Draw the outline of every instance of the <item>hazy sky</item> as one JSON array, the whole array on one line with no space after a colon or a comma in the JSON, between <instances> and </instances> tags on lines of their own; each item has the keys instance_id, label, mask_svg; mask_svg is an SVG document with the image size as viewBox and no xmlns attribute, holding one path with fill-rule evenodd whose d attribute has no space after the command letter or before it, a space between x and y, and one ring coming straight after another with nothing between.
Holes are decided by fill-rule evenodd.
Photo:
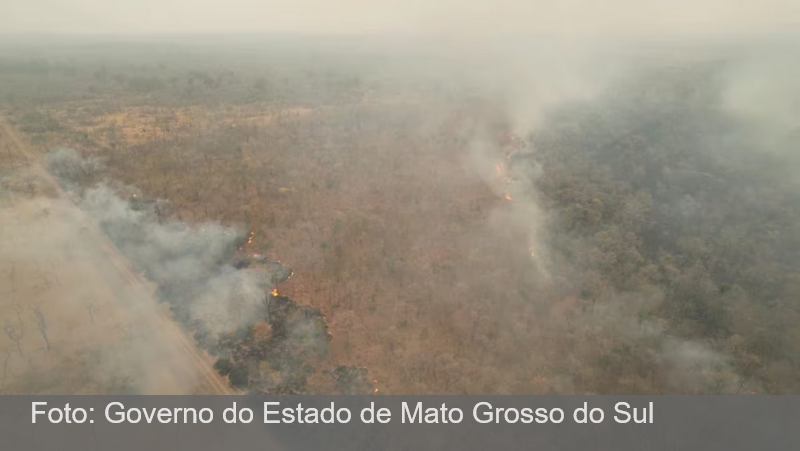
<instances>
[{"instance_id":1,"label":"hazy sky","mask_svg":"<svg viewBox=\"0 0 800 451\"><path fill-rule=\"evenodd\" d=\"M630 33L681 34L728 34L786 32L800 29L800 0L466 0L0 0L0 33L194 33L287 31L309 33L353 33L376 32L407 33L450 33L472 36L502 33L626 34Z\"/></svg>"}]
</instances>

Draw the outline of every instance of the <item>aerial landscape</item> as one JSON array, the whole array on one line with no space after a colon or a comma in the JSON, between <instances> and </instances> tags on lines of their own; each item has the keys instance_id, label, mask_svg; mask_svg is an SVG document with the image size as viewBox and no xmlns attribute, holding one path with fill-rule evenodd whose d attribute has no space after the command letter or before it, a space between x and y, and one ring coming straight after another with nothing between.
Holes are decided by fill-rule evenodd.
<instances>
[{"instance_id":1,"label":"aerial landscape","mask_svg":"<svg viewBox=\"0 0 800 451\"><path fill-rule=\"evenodd\" d=\"M733 13L722 15L714 38L656 19L633 30L659 23L658 36L625 38L614 21L581 36L569 28L531 33L524 21L509 19L507 35L494 30L495 16L437 34L339 30L220 33L200 27L171 34L159 27L83 34L64 28L47 35L10 27L0 45L0 371L0 394L799 394L800 390L800 66L797 37L768 26L746 34L756 25Z\"/></svg>"}]
</instances>

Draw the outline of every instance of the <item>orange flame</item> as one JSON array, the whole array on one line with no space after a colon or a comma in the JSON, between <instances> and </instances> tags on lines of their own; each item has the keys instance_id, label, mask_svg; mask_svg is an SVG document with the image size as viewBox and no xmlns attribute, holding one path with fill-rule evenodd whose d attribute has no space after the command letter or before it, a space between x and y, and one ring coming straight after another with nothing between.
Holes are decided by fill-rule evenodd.
<instances>
[{"instance_id":1,"label":"orange flame","mask_svg":"<svg viewBox=\"0 0 800 451\"><path fill-rule=\"evenodd\" d=\"M252 242L255 235L255 232L251 232L251 233L248 239L247 243L249 246Z\"/></svg>"},{"instance_id":2,"label":"orange flame","mask_svg":"<svg viewBox=\"0 0 800 451\"><path fill-rule=\"evenodd\" d=\"M505 194L505 198L509 201L513 201L513 199L509 194Z\"/></svg>"},{"instance_id":3,"label":"orange flame","mask_svg":"<svg viewBox=\"0 0 800 451\"><path fill-rule=\"evenodd\" d=\"M271 294L273 297L277 297L279 296L277 288L275 288L271 290Z\"/></svg>"}]
</instances>

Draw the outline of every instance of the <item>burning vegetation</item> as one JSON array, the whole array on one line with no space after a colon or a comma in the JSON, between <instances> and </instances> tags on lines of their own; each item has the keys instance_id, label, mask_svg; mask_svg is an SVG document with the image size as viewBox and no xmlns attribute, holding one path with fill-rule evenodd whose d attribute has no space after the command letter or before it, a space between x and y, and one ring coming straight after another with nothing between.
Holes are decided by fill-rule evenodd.
<instances>
[{"instance_id":1,"label":"burning vegetation","mask_svg":"<svg viewBox=\"0 0 800 451\"><path fill-rule=\"evenodd\" d=\"M137 268L158 285L156 297L169 304L174 316L216 360L214 368L237 389L250 394L301 394L309 392L308 381L318 375L328 375L331 385L349 393L372 393L373 387L366 388L354 374L366 374L365 367L350 375L344 366L331 373L323 367L331 338L325 318L319 309L299 305L278 292L278 286L290 279L293 270L252 251L254 232L243 236L238 231L213 224L188 225L161 220L159 206L164 204L136 194L123 201L107 187L102 186L82 190L82 205L98 219L100 227ZM61 178L69 187L75 180ZM50 162L57 168L60 162Z\"/></svg>"},{"instance_id":2,"label":"burning vegetation","mask_svg":"<svg viewBox=\"0 0 800 451\"><path fill-rule=\"evenodd\" d=\"M6 57L0 69L0 91L24 83L33 101L8 103L8 121L45 149L67 145L81 152L54 152L51 173L64 177L116 246L158 287L157 296L171 307L174 316L217 360L216 370L241 390L256 393L505 394L594 393L791 393L800 390L797 323L799 199L795 126L786 117L796 117L797 84L756 55L719 53L718 57L640 58L615 64L607 82L602 64L566 71L579 77L578 90L549 73L547 64L536 65L501 99L493 88L506 70L476 74L473 63L453 71L434 67L397 73L361 52L334 50L325 63L278 53L249 54L270 66L251 65L219 53L202 66L190 50L160 68L148 56L134 61L98 54L77 65L57 54L42 65ZM296 54L316 54L299 44ZM115 193L137 194L123 202Z\"/></svg>"}]
</instances>

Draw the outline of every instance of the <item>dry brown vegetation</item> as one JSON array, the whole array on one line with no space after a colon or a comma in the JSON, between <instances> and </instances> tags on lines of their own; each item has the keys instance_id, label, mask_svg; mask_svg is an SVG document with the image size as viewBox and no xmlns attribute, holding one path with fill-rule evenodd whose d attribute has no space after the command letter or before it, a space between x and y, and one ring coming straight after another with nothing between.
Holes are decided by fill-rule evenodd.
<instances>
[{"instance_id":1,"label":"dry brown vegetation","mask_svg":"<svg viewBox=\"0 0 800 451\"><path fill-rule=\"evenodd\" d=\"M323 370L339 365L366 366L381 393L479 394L486 393L790 393L798 389L796 349L796 261L785 253L796 246L797 197L793 188L768 182L767 172L747 173L749 159L737 155L722 162L707 155L697 135L729 126L713 99L716 92L703 68L645 78L662 98L631 84L630 98L612 93L608 104L587 104L566 112L547 129L522 139L509 132L509 120L492 98L407 87L408 95L358 76L311 69L288 78L265 78L259 68L193 71L155 66L134 69L104 66L92 73L62 76L80 94L28 103L18 96L7 100L6 116L44 152L56 147L71 147L104 163L104 171L86 177L86 184L106 179L139 189L145 197L169 200L164 216L191 224L213 221L244 226L254 234L241 253L264 254L293 268L294 276L279 288L280 295L323 312L333 338L328 352L315 363L317 371L299 392L336 392ZM276 386L268 361L249 362L242 387ZM274 336L269 318L255 318L246 345L256 349ZM683 223L674 208L689 208L692 201L716 206ZM769 194L771 202L759 203L734 183L748 178L756 191ZM536 179L507 200L506 177ZM753 223L734 207L757 209L768 224ZM478 141L487 149L478 159L470 151Z\"/></svg>"},{"instance_id":2,"label":"dry brown vegetation","mask_svg":"<svg viewBox=\"0 0 800 451\"><path fill-rule=\"evenodd\" d=\"M96 147L70 143L56 133L47 143L78 147L107 161L110 177L140 189L149 196L169 199L176 217L184 221L220 220L234 224L246 224L256 235L249 248L289 264L296 273L279 291L302 304L317 307L327 316L334 339L330 362L368 367L385 392L447 393L456 388L481 393L497 375L466 375L453 358L476 359L486 351L475 340L500 326L480 321L480 316L496 312L507 294L504 286L517 286L525 277L525 265L518 265L529 257L527 248L518 249L515 233L524 237L525 230L502 230L507 235L492 233L485 222L494 208L503 208L506 200L493 194L472 172L462 153L463 142L438 137L459 126L468 113L457 111L437 124L418 124L420 106L348 106L305 111L276 112L268 122L258 110L225 112L160 108L144 118L135 110L94 118L76 116L59 120L66 130L81 130ZM396 136L387 135L381 114L400 116ZM465 312L464 304L486 304L474 312ZM442 368L438 356L449 356L451 368ZM517 350L510 347L506 362L514 361ZM111 124L81 128L77 123ZM352 124L345 131L339 122L344 119ZM497 367L488 363L473 369ZM225 117L216 123L209 117Z\"/></svg>"}]
</instances>

